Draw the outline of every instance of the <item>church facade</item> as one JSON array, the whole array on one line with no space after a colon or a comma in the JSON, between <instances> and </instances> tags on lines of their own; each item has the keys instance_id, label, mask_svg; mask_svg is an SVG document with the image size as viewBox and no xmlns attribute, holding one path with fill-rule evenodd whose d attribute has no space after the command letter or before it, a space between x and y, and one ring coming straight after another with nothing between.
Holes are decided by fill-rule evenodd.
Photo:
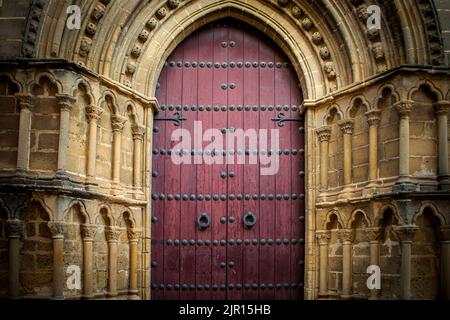
<instances>
[{"instance_id":1,"label":"church facade","mask_svg":"<svg viewBox=\"0 0 450 320\"><path fill-rule=\"evenodd\" d=\"M450 194L448 118L450 103L450 4L445 1L421 0L396 1L348 0L339 2L288 0L115 0L75 1L75 10L67 0L4 1L0 9L0 163L0 296L10 298L113 299L450 299ZM212 154L252 156L280 155L278 174L269 179L249 164L173 165L171 155L181 152L169 138L176 128L194 131L194 120L227 134L238 129L279 129L280 145L275 148L242 148L204 151L202 147L185 148L189 157Z\"/></svg>"}]
</instances>

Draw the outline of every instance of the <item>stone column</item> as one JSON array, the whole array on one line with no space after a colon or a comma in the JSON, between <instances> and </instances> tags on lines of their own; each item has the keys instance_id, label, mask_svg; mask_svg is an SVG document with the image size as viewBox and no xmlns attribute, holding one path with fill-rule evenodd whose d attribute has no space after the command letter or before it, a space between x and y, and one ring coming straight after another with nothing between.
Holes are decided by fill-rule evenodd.
<instances>
[{"instance_id":1,"label":"stone column","mask_svg":"<svg viewBox=\"0 0 450 320\"><path fill-rule=\"evenodd\" d=\"M75 98L69 95L65 94L57 94L56 96L60 110L60 127L59 136L58 159L58 166L57 175L61 177L65 177L67 173L67 155L69 144L70 122L70 112L76 102Z\"/></svg>"},{"instance_id":2,"label":"stone column","mask_svg":"<svg viewBox=\"0 0 450 320\"><path fill-rule=\"evenodd\" d=\"M141 190L142 188L142 146L144 137L145 129L144 127L134 126L132 129L134 147L133 148L133 185L136 190Z\"/></svg>"},{"instance_id":3,"label":"stone column","mask_svg":"<svg viewBox=\"0 0 450 320\"><path fill-rule=\"evenodd\" d=\"M416 187L411 181L410 176L410 113L413 107L413 101L406 100L398 102L394 105L400 117L399 132L399 178L393 191L415 191Z\"/></svg>"},{"instance_id":4,"label":"stone column","mask_svg":"<svg viewBox=\"0 0 450 320\"><path fill-rule=\"evenodd\" d=\"M409 300L411 296L411 289L410 291L411 283L411 248L414 236L419 227L411 225L405 226L399 226L394 228L395 231L399 238L401 242L401 272L400 276L401 288L402 299Z\"/></svg>"},{"instance_id":5,"label":"stone column","mask_svg":"<svg viewBox=\"0 0 450 320\"><path fill-rule=\"evenodd\" d=\"M366 114L368 120L369 128L369 173L368 178L371 185L375 184L378 178L378 127L379 127L381 111L379 110L369 110Z\"/></svg>"},{"instance_id":6,"label":"stone column","mask_svg":"<svg viewBox=\"0 0 450 320\"><path fill-rule=\"evenodd\" d=\"M20 268L20 239L23 234L23 225L22 221L18 220L8 220L6 226L8 234L9 250L9 264L8 268L9 284L9 297L12 299L18 299L20 295L20 282L19 278Z\"/></svg>"},{"instance_id":7,"label":"stone column","mask_svg":"<svg viewBox=\"0 0 450 320\"><path fill-rule=\"evenodd\" d=\"M87 299L91 299L94 297L93 292L93 244L95 233L98 227L94 225L90 225L82 224L81 227L81 233L83 244L83 298Z\"/></svg>"},{"instance_id":8,"label":"stone column","mask_svg":"<svg viewBox=\"0 0 450 320\"><path fill-rule=\"evenodd\" d=\"M53 298L59 300L64 299L63 291L64 281L63 251L64 235L66 232L66 224L59 222L49 222L48 226L50 229L53 241Z\"/></svg>"},{"instance_id":9,"label":"stone column","mask_svg":"<svg viewBox=\"0 0 450 320\"><path fill-rule=\"evenodd\" d=\"M31 131L32 113L35 103L35 98L30 94L16 94L20 111L19 130L17 158L17 171L19 174L28 171L29 167L30 153L30 139Z\"/></svg>"},{"instance_id":10,"label":"stone column","mask_svg":"<svg viewBox=\"0 0 450 320\"><path fill-rule=\"evenodd\" d=\"M134 229L128 229L127 234L129 241L130 250L129 255L129 264L130 262L129 269L130 274L129 281L129 291L130 299L139 299L139 293L137 277L138 257L138 243L142 233L140 230Z\"/></svg>"},{"instance_id":11,"label":"stone column","mask_svg":"<svg viewBox=\"0 0 450 320\"><path fill-rule=\"evenodd\" d=\"M354 120L341 120L338 124L343 134L344 150L344 185L347 186L352 183L352 138L354 127Z\"/></svg>"},{"instance_id":12,"label":"stone column","mask_svg":"<svg viewBox=\"0 0 450 320\"><path fill-rule=\"evenodd\" d=\"M105 233L106 239L108 243L108 290L107 297L114 297L118 295L117 288L117 252L118 242L121 232L114 227L109 227L105 227Z\"/></svg>"},{"instance_id":13,"label":"stone column","mask_svg":"<svg viewBox=\"0 0 450 320\"><path fill-rule=\"evenodd\" d=\"M352 245L354 237L354 230L350 229L345 229L340 231L340 237L343 242L343 289L341 297L343 299L352 299Z\"/></svg>"},{"instance_id":14,"label":"stone column","mask_svg":"<svg viewBox=\"0 0 450 320\"><path fill-rule=\"evenodd\" d=\"M439 237L441 250L441 257L440 255L441 263L440 279L441 281L441 297L439 298L446 300L450 300L450 225L440 227L439 232Z\"/></svg>"},{"instance_id":15,"label":"stone column","mask_svg":"<svg viewBox=\"0 0 450 320\"><path fill-rule=\"evenodd\" d=\"M321 167L320 176L321 190L325 192L328 188L328 167L329 145L329 141L331 137L331 127L325 126L320 128L316 130L320 143L321 153L320 158L321 156Z\"/></svg>"},{"instance_id":16,"label":"stone column","mask_svg":"<svg viewBox=\"0 0 450 320\"><path fill-rule=\"evenodd\" d=\"M319 294L318 292L319 297L328 297L329 293L328 292L328 245L330 238L330 231L316 231L316 238L318 239L319 245Z\"/></svg>"},{"instance_id":17,"label":"stone column","mask_svg":"<svg viewBox=\"0 0 450 320\"><path fill-rule=\"evenodd\" d=\"M374 227L375 228L367 228L367 234L369 239L370 245L370 265L378 266L380 265L380 261L379 254L380 243L383 233L383 229ZM376 289L372 289L370 293L370 297L369 300L375 300L379 299L380 292L381 291Z\"/></svg>"},{"instance_id":18,"label":"stone column","mask_svg":"<svg viewBox=\"0 0 450 320\"><path fill-rule=\"evenodd\" d=\"M121 161L121 144L122 134L124 126L126 119L122 117L114 115L112 118L113 142L113 148L112 171L112 192L115 196L120 194L120 183Z\"/></svg>"},{"instance_id":19,"label":"stone column","mask_svg":"<svg viewBox=\"0 0 450 320\"><path fill-rule=\"evenodd\" d=\"M435 103L436 115L437 113L439 149L438 151L439 157L439 177L440 185L441 189L446 190L450 189L450 182L448 156L448 112L450 105L450 101L440 101Z\"/></svg>"},{"instance_id":20,"label":"stone column","mask_svg":"<svg viewBox=\"0 0 450 320\"><path fill-rule=\"evenodd\" d=\"M96 176L96 161L97 139L97 131L98 121L103 111L101 108L92 105L87 107L86 108L86 114L89 125L88 130L88 141L87 164L87 184L95 184Z\"/></svg>"}]
</instances>

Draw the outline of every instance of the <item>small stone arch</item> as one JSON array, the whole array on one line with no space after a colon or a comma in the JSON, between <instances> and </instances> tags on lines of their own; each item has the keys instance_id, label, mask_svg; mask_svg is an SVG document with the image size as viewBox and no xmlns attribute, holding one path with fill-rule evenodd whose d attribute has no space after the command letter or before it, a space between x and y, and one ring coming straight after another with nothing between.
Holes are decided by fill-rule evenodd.
<instances>
[{"instance_id":1,"label":"small stone arch","mask_svg":"<svg viewBox=\"0 0 450 320\"><path fill-rule=\"evenodd\" d=\"M38 96L43 94L46 93L42 91L42 85L44 80L47 79L52 86L48 88L49 92L48 92L50 97L51 96L58 94L56 93L63 93L63 86L56 78L51 72L42 72L37 75L34 80L31 81L28 85L28 92L34 94Z\"/></svg>"},{"instance_id":2,"label":"small stone arch","mask_svg":"<svg viewBox=\"0 0 450 320\"><path fill-rule=\"evenodd\" d=\"M327 214L323 224L323 229L326 230L337 229L341 229L344 225L341 215L338 210L332 210L327 213ZM337 228L332 228L335 227Z\"/></svg>"},{"instance_id":3,"label":"small stone arch","mask_svg":"<svg viewBox=\"0 0 450 320\"><path fill-rule=\"evenodd\" d=\"M123 116L128 118L132 126L136 126L139 125L139 117L137 111L137 109L135 103L131 101L127 101L125 104L125 106Z\"/></svg>"},{"instance_id":4,"label":"small stone arch","mask_svg":"<svg viewBox=\"0 0 450 320\"><path fill-rule=\"evenodd\" d=\"M445 217L441 214L435 204L429 201L423 202L420 208L413 217L412 221L414 225L417 225L417 220L420 216L424 214L424 212L428 209L432 212L433 216L438 220L440 225L442 226L447 224L446 221Z\"/></svg>"},{"instance_id":5,"label":"small stone arch","mask_svg":"<svg viewBox=\"0 0 450 320\"><path fill-rule=\"evenodd\" d=\"M103 94L101 100L99 101L99 105L102 106L106 105L111 113L111 114L115 115L119 115L120 113L117 101L117 99L116 94L109 90L107 90L103 92Z\"/></svg>"},{"instance_id":6,"label":"small stone arch","mask_svg":"<svg viewBox=\"0 0 450 320\"><path fill-rule=\"evenodd\" d=\"M409 91L408 95L408 99L412 101L415 93L419 91L423 88L424 88L428 89L431 94L435 97L435 101L439 101L443 100L443 94L440 89L437 88L432 82L427 80L424 80L420 82L416 86Z\"/></svg>"},{"instance_id":7,"label":"small stone arch","mask_svg":"<svg viewBox=\"0 0 450 320\"><path fill-rule=\"evenodd\" d=\"M328 125L334 118L336 116L338 121L344 119L344 115L340 108L337 104L332 104L328 109L324 117L323 123L324 125Z\"/></svg>"},{"instance_id":8,"label":"small stone arch","mask_svg":"<svg viewBox=\"0 0 450 320\"><path fill-rule=\"evenodd\" d=\"M347 118L353 119L355 114L359 108L364 107L366 112L370 110L371 109L370 104L364 96L365 95L358 95L354 97L353 97L346 111L346 114Z\"/></svg>"},{"instance_id":9,"label":"small stone arch","mask_svg":"<svg viewBox=\"0 0 450 320\"><path fill-rule=\"evenodd\" d=\"M447 93L446 98L447 101L450 100L450 89Z\"/></svg>"},{"instance_id":10,"label":"small stone arch","mask_svg":"<svg viewBox=\"0 0 450 320\"><path fill-rule=\"evenodd\" d=\"M133 216L132 210L128 208L126 208L122 213L122 217L124 222L125 222L127 230L128 229L132 229L136 228L136 221L134 217Z\"/></svg>"},{"instance_id":11,"label":"small stone arch","mask_svg":"<svg viewBox=\"0 0 450 320\"><path fill-rule=\"evenodd\" d=\"M384 85L379 88L373 104L371 104L377 108L375 109L380 109L380 108L379 104L381 100L386 98L389 94L395 98L395 102L400 100L400 95L393 84L389 83Z\"/></svg>"},{"instance_id":12,"label":"small stone arch","mask_svg":"<svg viewBox=\"0 0 450 320\"><path fill-rule=\"evenodd\" d=\"M80 86L84 87L85 89L86 94L90 101L89 101L91 105L95 105L95 99L92 93L92 88L89 82L81 78L80 78L76 80L74 85L71 89L70 91L72 96L76 96L77 92L80 90Z\"/></svg>"},{"instance_id":13,"label":"small stone arch","mask_svg":"<svg viewBox=\"0 0 450 320\"><path fill-rule=\"evenodd\" d=\"M8 91L12 94L9 95L15 95L13 94L23 92L23 87L20 82L17 81L11 74L7 73L0 73L0 79L4 78L5 79L7 80L10 85L15 86L11 88L13 90L9 91L8 89L10 89L8 86L6 94Z\"/></svg>"},{"instance_id":14,"label":"small stone arch","mask_svg":"<svg viewBox=\"0 0 450 320\"><path fill-rule=\"evenodd\" d=\"M72 200L69 204L67 209L64 213L63 216L63 220L73 207L77 207L82 216L82 220L81 218L83 224L91 224L91 219L89 214L86 209L86 207L83 201L77 200Z\"/></svg>"},{"instance_id":15,"label":"small stone arch","mask_svg":"<svg viewBox=\"0 0 450 320\"><path fill-rule=\"evenodd\" d=\"M356 223L357 225L358 221L362 221L365 225L365 227L370 227L371 225L370 219L368 217L365 211L361 209L357 209L353 211L347 223L347 227L348 229L352 229L356 228Z\"/></svg>"},{"instance_id":16,"label":"small stone arch","mask_svg":"<svg viewBox=\"0 0 450 320\"><path fill-rule=\"evenodd\" d=\"M23 215L25 210L29 207L34 204L38 204L47 214L49 218L49 222L51 222L56 221L54 211L45 203L44 199L40 198L32 198L27 201L19 208L17 210L20 219L23 220Z\"/></svg>"},{"instance_id":17,"label":"small stone arch","mask_svg":"<svg viewBox=\"0 0 450 320\"><path fill-rule=\"evenodd\" d=\"M380 209L379 214L375 221L374 226L379 227L385 227L384 223L386 223L386 218L389 218L384 214L391 212L392 218L394 218L396 223L394 224L399 225L404 225L405 223L403 219L400 215L397 208L393 205L391 204L387 204Z\"/></svg>"},{"instance_id":18,"label":"small stone arch","mask_svg":"<svg viewBox=\"0 0 450 320\"><path fill-rule=\"evenodd\" d=\"M98 209L98 213L96 218L96 222L100 222L102 219L106 225L111 227L115 226L115 220L112 214L112 209L106 204L101 204Z\"/></svg>"}]
</instances>

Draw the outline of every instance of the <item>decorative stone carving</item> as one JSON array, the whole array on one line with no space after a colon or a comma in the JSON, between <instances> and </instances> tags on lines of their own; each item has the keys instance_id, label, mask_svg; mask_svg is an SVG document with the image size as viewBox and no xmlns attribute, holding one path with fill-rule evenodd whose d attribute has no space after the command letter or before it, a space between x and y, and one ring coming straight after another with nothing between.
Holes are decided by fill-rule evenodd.
<instances>
[{"instance_id":1,"label":"decorative stone carving","mask_svg":"<svg viewBox=\"0 0 450 320\"><path fill-rule=\"evenodd\" d=\"M409 100L404 100L393 104L401 118L408 117L409 117L410 114L412 110L414 102Z\"/></svg>"},{"instance_id":2,"label":"decorative stone carving","mask_svg":"<svg viewBox=\"0 0 450 320\"><path fill-rule=\"evenodd\" d=\"M289 4L290 0L279 0L277 1L278 3L281 7L285 7Z\"/></svg>"},{"instance_id":3,"label":"decorative stone carving","mask_svg":"<svg viewBox=\"0 0 450 320\"><path fill-rule=\"evenodd\" d=\"M328 60L331 56L331 54L328 48L328 47L325 46L321 48L319 52L322 59L324 60Z\"/></svg>"},{"instance_id":4,"label":"decorative stone carving","mask_svg":"<svg viewBox=\"0 0 450 320\"><path fill-rule=\"evenodd\" d=\"M364 115L366 115L369 126L378 126L380 122L381 110L377 110L377 109L375 110L370 110Z\"/></svg>"},{"instance_id":5,"label":"decorative stone carving","mask_svg":"<svg viewBox=\"0 0 450 320\"><path fill-rule=\"evenodd\" d=\"M91 41L86 38L84 38L81 42L79 55L82 57L86 57L89 53L91 48Z\"/></svg>"},{"instance_id":6,"label":"decorative stone carving","mask_svg":"<svg viewBox=\"0 0 450 320\"><path fill-rule=\"evenodd\" d=\"M379 29L373 28L369 29L368 29L366 33L369 40L373 42L379 40L380 36L380 34Z\"/></svg>"},{"instance_id":7,"label":"decorative stone carving","mask_svg":"<svg viewBox=\"0 0 450 320\"><path fill-rule=\"evenodd\" d=\"M291 10L293 17L298 19L299 18L303 16L303 11L298 6L294 5Z\"/></svg>"},{"instance_id":8,"label":"decorative stone carving","mask_svg":"<svg viewBox=\"0 0 450 320\"><path fill-rule=\"evenodd\" d=\"M28 58L33 58L36 52L37 40L37 35L39 34L44 15L44 9L47 4L48 0L38 0L32 2L27 26L24 35L24 39L22 49L22 55Z\"/></svg>"},{"instance_id":9,"label":"decorative stone carving","mask_svg":"<svg viewBox=\"0 0 450 320\"><path fill-rule=\"evenodd\" d=\"M372 51L374 55L375 60L379 62L385 59L385 54L383 48L381 44L377 44L379 45L375 45L372 49Z\"/></svg>"},{"instance_id":10,"label":"decorative stone carving","mask_svg":"<svg viewBox=\"0 0 450 320\"><path fill-rule=\"evenodd\" d=\"M316 231L316 238L318 239L319 245L327 245L331 237L330 232L328 231Z\"/></svg>"},{"instance_id":11,"label":"decorative stone carving","mask_svg":"<svg viewBox=\"0 0 450 320\"><path fill-rule=\"evenodd\" d=\"M323 67L324 71L326 74L328 79L331 81L336 79L337 75L335 71L333 62L329 61L331 62L326 62Z\"/></svg>"},{"instance_id":12,"label":"decorative stone carving","mask_svg":"<svg viewBox=\"0 0 450 320\"><path fill-rule=\"evenodd\" d=\"M419 228L416 226L410 225L406 225L408 226L394 226L393 229L399 238L401 242L412 242L416 233Z\"/></svg>"},{"instance_id":13,"label":"decorative stone carving","mask_svg":"<svg viewBox=\"0 0 450 320\"><path fill-rule=\"evenodd\" d=\"M141 47L137 45L135 45L132 50L131 53L132 56L136 58L137 58L141 55L142 51Z\"/></svg>"},{"instance_id":14,"label":"decorative stone carving","mask_svg":"<svg viewBox=\"0 0 450 320\"><path fill-rule=\"evenodd\" d=\"M329 141L331 137L331 127L329 126L325 126L316 130L316 132L318 136L320 142Z\"/></svg>"},{"instance_id":15,"label":"decorative stone carving","mask_svg":"<svg viewBox=\"0 0 450 320\"><path fill-rule=\"evenodd\" d=\"M155 14L158 19L161 20L167 15L167 9L164 7L162 7L156 11L156 14Z\"/></svg>"},{"instance_id":16,"label":"decorative stone carving","mask_svg":"<svg viewBox=\"0 0 450 320\"><path fill-rule=\"evenodd\" d=\"M98 226L92 225L83 224L80 226L81 236L83 240L93 240L96 232L98 228L96 227Z\"/></svg>"},{"instance_id":17,"label":"decorative stone carving","mask_svg":"<svg viewBox=\"0 0 450 320\"><path fill-rule=\"evenodd\" d=\"M64 237L67 231L67 226L65 223L61 222L48 222L48 226L52 235L53 238L59 238Z\"/></svg>"},{"instance_id":18,"label":"decorative stone carving","mask_svg":"<svg viewBox=\"0 0 450 320\"><path fill-rule=\"evenodd\" d=\"M344 242L353 242L354 238L354 230L350 229L343 229L339 231L339 235L340 239Z\"/></svg>"},{"instance_id":19,"label":"decorative stone carving","mask_svg":"<svg viewBox=\"0 0 450 320\"><path fill-rule=\"evenodd\" d=\"M141 142L144 138L144 136L146 129L146 128L141 126L135 125L134 126L133 124L132 129L133 140L141 140Z\"/></svg>"},{"instance_id":20,"label":"decorative stone carving","mask_svg":"<svg viewBox=\"0 0 450 320\"><path fill-rule=\"evenodd\" d=\"M61 111L68 111L70 112L74 105L76 101L76 98L72 96L65 94L57 94L56 97Z\"/></svg>"},{"instance_id":21,"label":"decorative stone carving","mask_svg":"<svg viewBox=\"0 0 450 320\"><path fill-rule=\"evenodd\" d=\"M354 121L349 119L346 119L339 121L338 124L343 134L353 135L354 125Z\"/></svg>"},{"instance_id":22,"label":"decorative stone carving","mask_svg":"<svg viewBox=\"0 0 450 320\"><path fill-rule=\"evenodd\" d=\"M153 17L147 21L146 26L150 31L156 28L157 24L158 24L158 20L155 18Z\"/></svg>"},{"instance_id":23,"label":"decorative stone carving","mask_svg":"<svg viewBox=\"0 0 450 320\"><path fill-rule=\"evenodd\" d=\"M323 43L323 37L320 32L317 31L312 34L312 40L314 44L319 45Z\"/></svg>"},{"instance_id":24,"label":"decorative stone carving","mask_svg":"<svg viewBox=\"0 0 450 320\"><path fill-rule=\"evenodd\" d=\"M136 69L136 65L133 63L128 63L126 67L126 72L127 74L132 75L135 73Z\"/></svg>"},{"instance_id":25,"label":"decorative stone carving","mask_svg":"<svg viewBox=\"0 0 450 320\"><path fill-rule=\"evenodd\" d=\"M438 115L444 114L444 115L448 114L448 112L450 108L450 101L439 101L434 104L434 105L437 116Z\"/></svg>"},{"instance_id":26,"label":"decorative stone carving","mask_svg":"<svg viewBox=\"0 0 450 320\"><path fill-rule=\"evenodd\" d=\"M18 102L18 105L20 110L25 109L32 110L34 106L35 100L34 96L30 95L32 94L23 93L19 93L15 95Z\"/></svg>"},{"instance_id":27,"label":"decorative stone carving","mask_svg":"<svg viewBox=\"0 0 450 320\"><path fill-rule=\"evenodd\" d=\"M384 230L381 228L366 228L367 236L370 242L380 241L382 239L383 233Z\"/></svg>"},{"instance_id":28,"label":"decorative stone carving","mask_svg":"<svg viewBox=\"0 0 450 320\"><path fill-rule=\"evenodd\" d=\"M139 40L144 43L148 40L149 36L149 32L147 30L143 30L143 32L142 30L138 37Z\"/></svg>"},{"instance_id":29,"label":"decorative stone carving","mask_svg":"<svg viewBox=\"0 0 450 320\"><path fill-rule=\"evenodd\" d=\"M88 22L85 32L86 34L92 37L95 35L96 31L96 27L97 27L95 23L90 22L89 24Z\"/></svg>"},{"instance_id":30,"label":"decorative stone carving","mask_svg":"<svg viewBox=\"0 0 450 320\"><path fill-rule=\"evenodd\" d=\"M23 236L23 222L20 220L14 219L16 220L7 220L6 226L8 237L13 238L19 238Z\"/></svg>"},{"instance_id":31,"label":"decorative stone carving","mask_svg":"<svg viewBox=\"0 0 450 320\"><path fill-rule=\"evenodd\" d=\"M119 238L121 234L121 231L116 229L117 228L113 227L108 226L106 227L105 228L105 236L107 241L109 242L118 241Z\"/></svg>"},{"instance_id":32,"label":"decorative stone carving","mask_svg":"<svg viewBox=\"0 0 450 320\"><path fill-rule=\"evenodd\" d=\"M357 12L358 16L364 24L365 23L366 23L369 17L368 9L367 5L363 4L357 8Z\"/></svg>"},{"instance_id":33,"label":"decorative stone carving","mask_svg":"<svg viewBox=\"0 0 450 320\"><path fill-rule=\"evenodd\" d=\"M127 229L127 236L130 242L131 241L138 241L140 238L142 234L142 231L138 229L134 228L130 229Z\"/></svg>"},{"instance_id":34,"label":"decorative stone carving","mask_svg":"<svg viewBox=\"0 0 450 320\"><path fill-rule=\"evenodd\" d=\"M301 21L302 25L305 29L309 31L314 25L314 23L307 17L306 17Z\"/></svg>"},{"instance_id":35,"label":"decorative stone carving","mask_svg":"<svg viewBox=\"0 0 450 320\"><path fill-rule=\"evenodd\" d=\"M96 106L92 105L85 107L86 115L87 119L88 117L88 121L94 120L98 120L100 118L104 111L100 108Z\"/></svg>"},{"instance_id":36,"label":"decorative stone carving","mask_svg":"<svg viewBox=\"0 0 450 320\"><path fill-rule=\"evenodd\" d=\"M94 9L91 15L92 19L96 20L100 20L104 15L105 11L105 5L98 3Z\"/></svg>"},{"instance_id":37,"label":"decorative stone carving","mask_svg":"<svg viewBox=\"0 0 450 320\"><path fill-rule=\"evenodd\" d=\"M174 9L176 9L179 5L179 0L169 0L167 3L168 7L173 10Z\"/></svg>"},{"instance_id":38,"label":"decorative stone carving","mask_svg":"<svg viewBox=\"0 0 450 320\"><path fill-rule=\"evenodd\" d=\"M127 119L121 116L115 115L114 114L111 118L112 131L117 132L122 132L122 131L127 120Z\"/></svg>"}]
</instances>

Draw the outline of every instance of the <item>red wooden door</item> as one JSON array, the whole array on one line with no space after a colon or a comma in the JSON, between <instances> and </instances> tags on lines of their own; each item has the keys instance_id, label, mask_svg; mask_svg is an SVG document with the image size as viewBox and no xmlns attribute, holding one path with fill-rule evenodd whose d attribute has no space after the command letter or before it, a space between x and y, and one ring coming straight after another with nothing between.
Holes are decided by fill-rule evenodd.
<instances>
[{"instance_id":1,"label":"red wooden door","mask_svg":"<svg viewBox=\"0 0 450 320\"><path fill-rule=\"evenodd\" d=\"M305 193L304 188L304 125L298 111L302 98L297 79L286 56L275 44L250 27L227 20L206 27L196 32L179 45L168 59L161 75L157 95L162 111L156 115L154 126L152 213L152 299L299 299L303 298ZM224 143L223 149L218 148L208 149L209 141L193 142L200 121L204 132L209 129L219 129ZM257 134L257 143L246 140L245 146L234 148L224 142L237 129L254 129ZM262 175L260 169L267 166L266 157L279 158L279 169L270 175ZM182 147L171 135L185 128L183 138L191 134L192 146L187 144ZM223 164L194 163L195 159L204 159L211 154L222 159ZM192 163L177 164L172 159L177 156L191 159ZM271 135L270 129L279 130L279 146L275 145L277 135ZM267 129L268 145L263 144L263 129ZM255 164L248 163L254 155L258 159ZM246 163L238 163L238 157Z\"/></svg>"}]
</instances>

